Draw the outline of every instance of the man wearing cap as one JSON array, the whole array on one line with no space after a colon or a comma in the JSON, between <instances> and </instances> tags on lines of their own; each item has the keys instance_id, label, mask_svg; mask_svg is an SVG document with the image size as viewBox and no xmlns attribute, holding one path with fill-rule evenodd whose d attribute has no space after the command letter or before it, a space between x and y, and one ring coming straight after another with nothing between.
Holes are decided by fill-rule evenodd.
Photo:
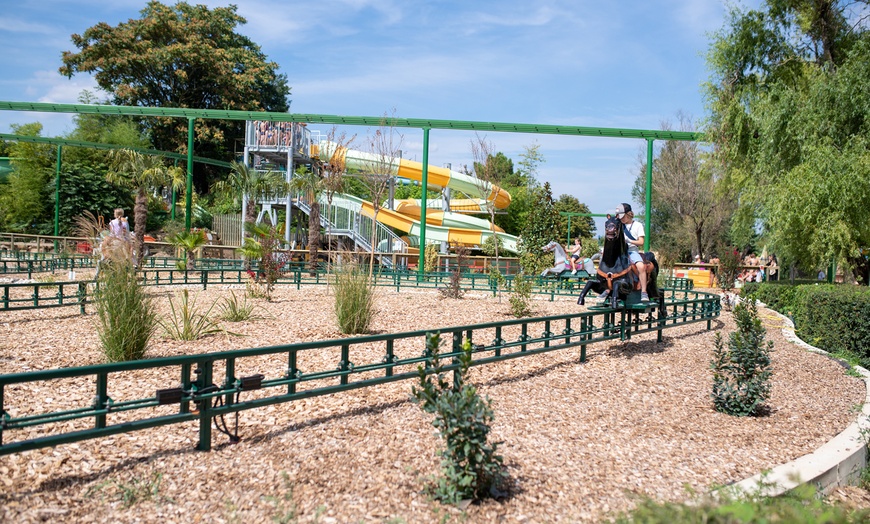
<instances>
[{"instance_id":1,"label":"man wearing cap","mask_svg":"<svg viewBox=\"0 0 870 524\"><path fill-rule=\"evenodd\" d=\"M634 264L637 270L641 289L641 302L649 302L649 297L647 293L647 276L645 267L640 252L640 248L644 246L645 231L642 223L638 221L633 220L634 214L629 203L623 203L616 207L616 217L622 222L628 247L628 253L631 264Z\"/></svg>"}]
</instances>

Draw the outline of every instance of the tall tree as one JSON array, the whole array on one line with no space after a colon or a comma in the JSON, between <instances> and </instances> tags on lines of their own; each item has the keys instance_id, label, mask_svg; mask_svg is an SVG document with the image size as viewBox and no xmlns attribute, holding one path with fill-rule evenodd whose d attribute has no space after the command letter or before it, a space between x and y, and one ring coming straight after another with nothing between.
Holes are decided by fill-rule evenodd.
<instances>
[{"instance_id":1,"label":"tall tree","mask_svg":"<svg viewBox=\"0 0 870 524\"><path fill-rule=\"evenodd\" d=\"M346 172L346 152L356 138L356 134L348 137L346 133L338 130L337 126L333 126L327 133L326 143L321 142L321 147L325 147L325 151L321 151L321 157L326 160L320 163L320 170L323 175L323 190L326 196L327 204L327 215L330 219L327 228L327 252L331 254L332 234L331 228L332 204L335 194L343 192Z\"/></svg>"},{"instance_id":2,"label":"tall tree","mask_svg":"<svg viewBox=\"0 0 870 524\"><path fill-rule=\"evenodd\" d=\"M533 207L535 212L530 214L521 236L520 248L520 262L523 269L527 274L537 274L543 269L552 265L552 255L542 252L541 248L551 241L559 238L559 216L554 203L550 183L545 181L544 185L534 190Z\"/></svg>"},{"instance_id":3,"label":"tall tree","mask_svg":"<svg viewBox=\"0 0 870 524\"><path fill-rule=\"evenodd\" d=\"M868 19L849 15L856 3L866 9L868 1L853 2L830 0L768 0L757 10L733 10L726 26L714 36L707 61L713 73L706 87L711 116L706 132L715 145L714 156L725 180L734 189L743 223L754 223L745 217L759 218L783 262L794 261L811 270L834 259L849 265L857 277L867 283L870 267L860 250L870 244L870 227L861 211L870 207L870 189L868 185L868 122L870 118L870 96L866 87L870 78L870 37L867 30Z\"/></svg>"},{"instance_id":4,"label":"tall tree","mask_svg":"<svg viewBox=\"0 0 870 524\"><path fill-rule=\"evenodd\" d=\"M258 45L246 37L235 32L237 27L246 23L234 5L209 10L207 6L179 2L171 7L153 0L140 12L141 17L114 26L101 22L70 38L79 52L64 51L60 74L70 77L77 73L92 73L100 88L111 94L113 103L121 105L214 109L287 111L289 90L285 75L277 74L278 64L268 61ZM243 123L238 121L198 120L196 126L196 151L203 156L229 159L233 152L233 141L243 135ZM157 149L187 153L187 121L182 119L152 118L143 121ZM218 172L206 173L209 167L198 165L195 180L199 189L205 189Z\"/></svg>"},{"instance_id":5,"label":"tall tree","mask_svg":"<svg viewBox=\"0 0 870 524\"><path fill-rule=\"evenodd\" d=\"M257 215L256 204L258 200L265 199L285 194L289 191L289 185L281 174L270 170L264 171L255 169L237 161L232 161L229 175L213 184L212 191L221 196L237 199L244 199L245 214L244 221L253 224L256 220Z\"/></svg>"},{"instance_id":6,"label":"tall tree","mask_svg":"<svg viewBox=\"0 0 870 524\"><path fill-rule=\"evenodd\" d=\"M318 253L320 245L320 208L319 197L324 189L324 180L319 170L311 169L306 166L300 166L295 172L290 184L292 190L303 193L309 205L308 239L309 261L309 276L316 276Z\"/></svg>"},{"instance_id":7,"label":"tall tree","mask_svg":"<svg viewBox=\"0 0 870 524\"><path fill-rule=\"evenodd\" d=\"M672 262L695 255L709 256L716 245L723 244L722 232L726 231L734 210L733 202L725 187L719 187L715 166L703 163L703 155L696 141L667 141L657 150L653 163L652 208L652 215L650 235L656 239L656 248ZM638 155L638 169L633 192L634 199L643 202L646 190L646 149ZM679 131L688 132L695 131L690 117L680 112L677 116ZM662 130L671 130L675 127L669 120L661 123Z\"/></svg>"},{"instance_id":8,"label":"tall tree","mask_svg":"<svg viewBox=\"0 0 870 524\"><path fill-rule=\"evenodd\" d=\"M185 178L181 169L177 167L168 167L165 163L165 157L146 155L127 149L120 149L111 151L110 158L110 170L107 175L108 180L115 184L130 188L136 192L134 211L135 244L137 265L141 265L144 254L144 240L147 218L147 190L154 187L169 186L180 188L184 186Z\"/></svg>"},{"instance_id":9,"label":"tall tree","mask_svg":"<svg viewBox=\"0 0 870 524\"><path fill-rule=\"evenodd\" d=\"M471 150L474 161L474 173L478 189L481 195L482 208L489 214L490 229L493 236L498 236L495 227L495 217L496 209L494 201L493 188L499 184L503 175L513 172L512 162L501 153L493 156L493 144L476 133L475 138L471 140ZM499 242L494 240L494 252L497 269L499 257Z\"/></svg>"},{"instance_id":10,"label":"tall tree","mask_svg":"<svg viewBox=\"0 0 870 524\"><path fill-rule=\"evenodd\" d=\"M593 238L595 230L595 226L589 208L585 203L581 203L577 198L571 195L562 194L555 203L555 208L559 215L558 231L565 232L568 236L567 240L570 244L572 239L578 237L589 239ZM569 221L567 216L560 214L562 213L583 214L570 217L570 232L568 228Z\"/></svg>"},{"instance_id":11,"label":"tall tree","mask_svg":"<svg viewBox=\"0 0 870 524\"><path fill-rule=\"evenodd\" d=\"M369 270L369 279L373 273L375 251L377 246L377 217L382 204L386 197L390 179L396 175L400 162L401 150L404 137L396 131L395 126L396 117L394 109L392 114L385 113L380 122L380 126L371 133L368 138L368 148L371 155L371 160L366 162L359 179L365 185L369 192L373 209L373 221ZM419 249L425 249L424 245Z\"/></svg>"},{"instance_id":12,"label":"tall tree","mask_svg":"<svg viewBox=\"0 0 870 524\"><path fill-rule=\"evenodd\" d=\"M45 144L22 142L10 143L9 152L14 170L8 178L8 183L0 186L0 209L4 213L5 221L12 230L48 234L52 232L52 214L50 207L53 184L54 168L56 157L56 148ZM12 132L19 135L40 136L43 126L37 122L23 125L11 125Z\"/></svg>"}]
</instances>

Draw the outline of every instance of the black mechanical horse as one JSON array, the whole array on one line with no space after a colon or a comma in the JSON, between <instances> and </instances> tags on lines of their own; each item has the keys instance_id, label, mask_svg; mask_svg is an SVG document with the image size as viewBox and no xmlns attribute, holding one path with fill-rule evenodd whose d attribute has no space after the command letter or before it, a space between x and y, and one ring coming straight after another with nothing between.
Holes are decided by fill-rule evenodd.
<instances>
[{"instance_id":1,"label":"black mechanical horse","mask_svg":"<svg viewBox=\"0 0 870 524\"><path fill-rule=\"evenodd\" d=\"M639 280L635 270L630 262L623 224L615 216L605 222L605 232L604 249L595 278L588 280L578 299L578 305L584 305L586 296L590 290L600 294L606 290L610 291L609 301L612 308L617 309L620 298L624 304L630 293L639 287ZM663 297L657 287L658 264L652 252L646 252L641 254L645 262L647 271L647 292L651 300L657 303L662 316L666 314Z\"/></svg>"}]
</instances>

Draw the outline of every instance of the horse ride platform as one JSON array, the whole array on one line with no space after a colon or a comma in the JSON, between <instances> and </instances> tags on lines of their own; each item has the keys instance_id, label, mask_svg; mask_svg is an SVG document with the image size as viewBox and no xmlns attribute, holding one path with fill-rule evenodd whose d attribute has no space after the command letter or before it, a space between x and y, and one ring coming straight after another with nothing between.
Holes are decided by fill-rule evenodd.
<instances>
[{"instance_id":1,"label":"horse ride platform","mask_svg":"<svg viewBox=\"0 0 870 524\"><path fill-rule=\"evenodd\" d=\"M653 299L646 302L641 301L641 291L632 291L625 300L618 300L616 309L624 309L636 313L644 313L651 312L659 307L658 299ZM614 309L610 307L611 301L609 297L603 302L586 307L591 310L601 311Z\"/></svg>"}]
</instances>

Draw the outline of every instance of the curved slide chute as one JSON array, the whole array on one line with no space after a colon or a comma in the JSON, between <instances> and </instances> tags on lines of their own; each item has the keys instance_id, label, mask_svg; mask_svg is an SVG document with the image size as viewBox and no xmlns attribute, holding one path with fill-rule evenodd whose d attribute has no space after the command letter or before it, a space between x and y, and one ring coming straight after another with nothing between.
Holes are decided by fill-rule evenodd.
<instances>
[{"instance_id":1,"label":"curved slide chute","mask_svg":"<svg viewBox=\"0 0 870 524\"><path fill-rule=\"evenodd\" d=\"M426 223L426 239L438 242L460 243L466 245L482 245L490 236L497 235L501 241L503 249L517 253L517 237L503 233L499 233L488 230L438 226ZM403 231L412 236L421 236L421 223L407 215L384 208L380 208L377 217L377 221L387 226ZM363 213L374 218L374 209L372 203L351 195L343 194L342 198L359 204Z\"/></svg>"},{"instance_id":2,"label":"curved slide chute","mask_svg":"<svg viewBox=\"0 0 870 524\"><path fill-rule=\"evenodd\" d=\"M426 236L429 240L461 243L467 245L480 245L495 234L501 239L503 247L508 251L517 252L517 237L504 233L502 228L492 225L489 221L459 213L445 211L427 206L426 219ZM422 182L422 163L415 162L400 158L384 158L374 154L339 147L334 143L322 140L316 150L323 161L330 161L335 151L343 155L346 169L356 171L371 171L376 167L390 166L391 175ZM496 209L505 209L510 203L511 197L508 192L497 186L449 169L429 165L427 183L432 186L445 187L461 192L468 196L491 201ZM420 236L421 200L399 200L394 211L380 207L377 221L413 236ZM451 200L451 209L467 211L486 210L486 203L469 199ZM364 213L370 216L374 215L373 205L369 202L349 195L341 195L345 198L359 203Z\"/></svg>"}]
</instances>

